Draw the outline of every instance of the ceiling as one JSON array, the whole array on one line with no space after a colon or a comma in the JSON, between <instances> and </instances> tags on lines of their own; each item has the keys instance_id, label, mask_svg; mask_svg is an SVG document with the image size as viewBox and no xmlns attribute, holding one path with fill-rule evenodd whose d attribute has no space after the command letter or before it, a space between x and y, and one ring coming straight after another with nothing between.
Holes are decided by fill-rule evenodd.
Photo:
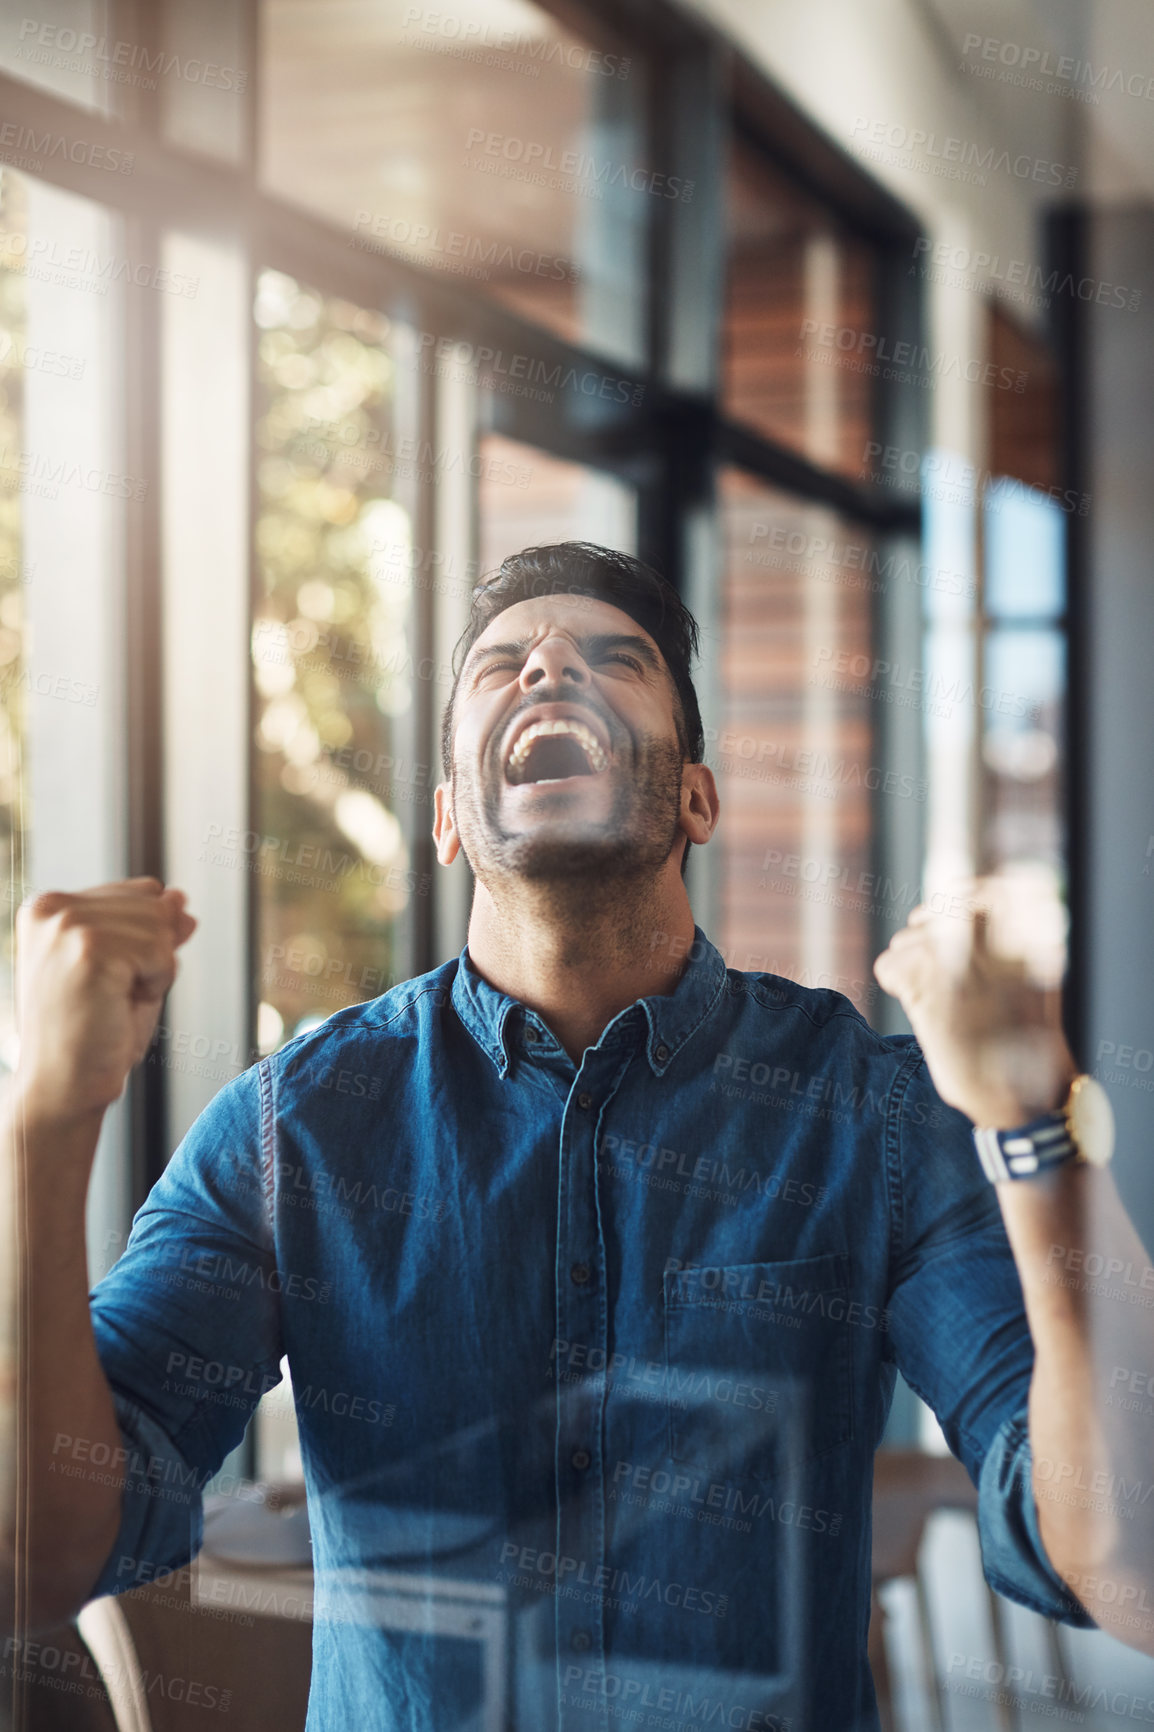
<instances>
[{"instance_id":1,"label":"ceiling","mask_svg":"<svg viewBox=\"0 0 1154 1732\"><path fill-rule=\"evenodd\" d=\"M1030 91L996 79L973 79L1003 135L1029 142L1040 124L1052 126L1056 108L1065 111L1069 143L1079 154L1065 158L1083 163L1084 185L1094 199L1105 201L1154 200L1154 7L1149 0L916 0L935 30L943 52L959 67L967 36L997 42L999 54L1012 61L1017 49L1049 50L1053 67L1064 56L1076 63L1072 73L1062 83L1069 94ZM982 61L981 49L968 57L975 65ZM1000 60L986 63L1001 71Z\"/></svg>"}]
</instances>

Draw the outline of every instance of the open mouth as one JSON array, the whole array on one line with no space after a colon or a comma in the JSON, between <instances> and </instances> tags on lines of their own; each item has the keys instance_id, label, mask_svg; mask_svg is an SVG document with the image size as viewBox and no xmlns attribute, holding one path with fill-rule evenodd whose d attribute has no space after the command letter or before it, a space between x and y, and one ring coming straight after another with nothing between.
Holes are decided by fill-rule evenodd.
<instances>
[{"instance_id":1,"label":"open mouth","mask_svg":"<svg viewBox=\"0 0 1154 1732\"><path fill-rule=\"evenodd\" d=\"M534 722L520 732L506 761L506 778L511 785L536 784L563 780L576 776L593 776L604 770L608 763L607 755L592 730L583 723L570 717Z\"/></svg>"}]
</instances>

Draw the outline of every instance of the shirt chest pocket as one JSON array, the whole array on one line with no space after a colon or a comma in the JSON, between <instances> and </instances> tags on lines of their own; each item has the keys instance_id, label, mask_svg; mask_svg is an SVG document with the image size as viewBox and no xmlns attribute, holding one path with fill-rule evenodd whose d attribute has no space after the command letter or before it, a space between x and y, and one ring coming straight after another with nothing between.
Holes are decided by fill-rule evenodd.
<instances>
[{"instance_id":1,"label":"shirt chest pocket","mask_svg":"<svg viewBox=\"0 0 1154 1732\"><path fill-rule=\"evenodd\" d=\"M853 1360L850 1335L854 1315L864 1316L863 1308L850 1303L848 1255L831 1253L804 1259L685 1269L664 1274L664 1312L669 1451L674 1461L710 1474L712 1480L756 1478L775 1482L853 1438Z\"/></svg>"}]
</instances>

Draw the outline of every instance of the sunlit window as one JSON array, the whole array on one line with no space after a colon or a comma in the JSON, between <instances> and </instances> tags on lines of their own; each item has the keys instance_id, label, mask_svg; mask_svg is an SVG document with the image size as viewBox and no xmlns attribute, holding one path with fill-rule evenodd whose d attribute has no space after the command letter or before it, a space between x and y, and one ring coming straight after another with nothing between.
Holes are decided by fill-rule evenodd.
<instances>
[{"instance_id":1,"label":"sunlit window","mask_svg":"<svg viewBox=\"0 0 1154 1732\"><path fill-rule=\"evenodd\" d=\"M23 661L24 583L28 574L24 557L18 459L23 439L23 372L20 359L25 341L24 239L27 229L22 183L11 172L0 169L0 552L0 855L0 869L8 900L0 926L0 1065L10 1069L15 1060L12 922L13 904L21 899L24 874L24 815L21 784L24 731Z\"/></svg>"},{"instance_id":2,"label":"sunlit window","mask_svg":"<svg viewBox=\"0 0 1154 1732\"><path fill-rule=\"evenodd\" d=\"M13 916L24 897L47 889L73 890L125 876L128 831L125 765L125 542L137 531L153 477L128 470L120 415L119 342L123 329L124 292L113 271L124 255L122 223L106 206L5 166L0 169L0 846L5 868L4 917L0 925L0 1065L12 1066L18 1051L11 993ZM95 1272L106 1266L108 1246L122 1244L130 1197L126 1106L123 1096L105 1115L88 1206L89 1267ZM77 262L72 271L55 270L46 262L64 255Z\"/></svg>"},{"instance_id":3,"label":"sunlit window","mask_svg":"<svg viewBox=\"0 0 1154 1732\"><path fill-rule=\"evenodd\" d=\"M409 620L410 515L394 498L394 363L388 319L309 289L284 275L267 271L260 280L256 309L261 397L256 431L259 499L257 550L259 577L252 636L255 691L255 833L246 839L256 875L260 954L258 1043L266 1052L345 1005L380 994L394 979L396 926L416 890L408 843L413 803L428 798L397 750L405 716L413 708L415 674Z\"/></svg>"}]
</instances>

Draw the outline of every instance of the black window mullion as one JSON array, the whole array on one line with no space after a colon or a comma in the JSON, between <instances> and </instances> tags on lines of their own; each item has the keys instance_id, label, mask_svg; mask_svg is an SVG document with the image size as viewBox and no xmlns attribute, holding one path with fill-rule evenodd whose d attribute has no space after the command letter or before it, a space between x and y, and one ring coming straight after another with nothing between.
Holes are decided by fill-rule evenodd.
<instances>
[{"instance_id":1,"label":"black window mullion","mask_svg":"<svg viewBox=\"0 0 1154 1732\"><path fill-rule=\"evenodd\" d=\"M809 502L823 504L876 529L917 532L920 528L920 496L854 480L813 464L792 449L766 439L738 423L726 421L720 424L718 443L719 461L745 470L764 481Z\"/></svg>"}]
</instances>

